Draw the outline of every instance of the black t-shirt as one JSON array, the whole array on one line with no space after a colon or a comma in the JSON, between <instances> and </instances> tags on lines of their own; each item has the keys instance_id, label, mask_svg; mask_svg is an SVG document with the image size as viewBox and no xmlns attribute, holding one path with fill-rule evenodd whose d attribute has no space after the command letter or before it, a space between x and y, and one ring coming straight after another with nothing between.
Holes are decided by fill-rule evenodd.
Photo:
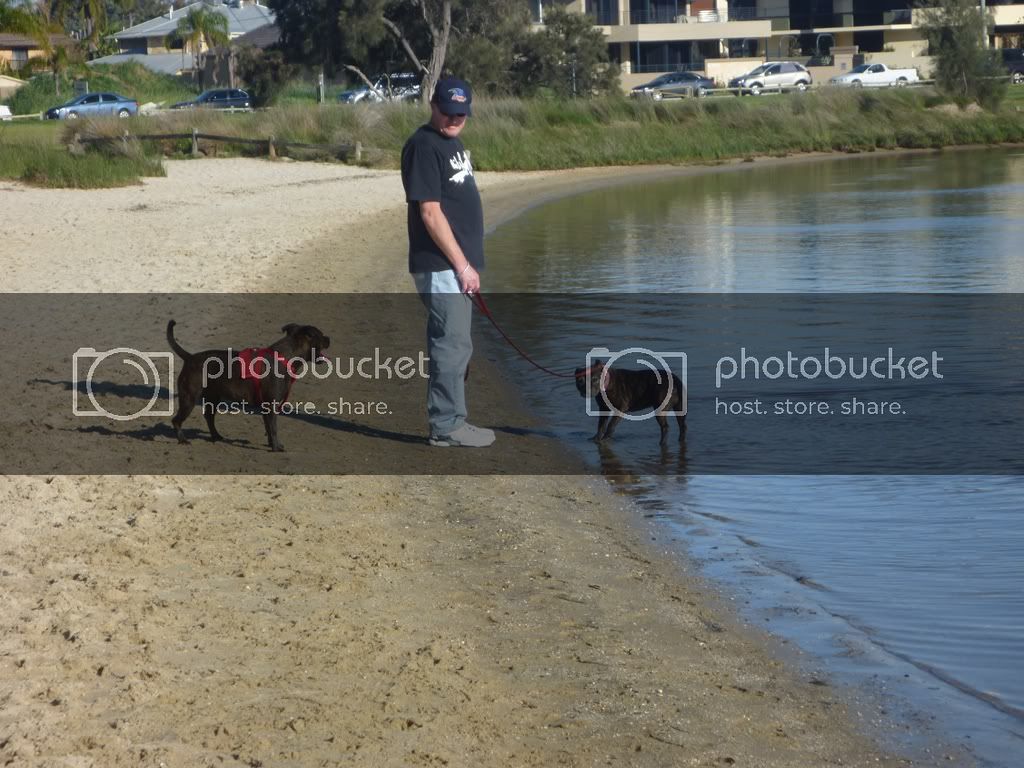
<instances>
[{"instance_id":1,"label":"black t-shirt","mask_svg":"<svg viewBox=\"0 0 1024 768\"><path fill-rule=\"evenodd\" d=\"M453 267L425 228L419 210L419 202L440 201L442 211L447 218L457 241L468 261L479 271L484 265L482 204L474 176L469 153L458 138L446 138L425 124L413 134L403 147L401 164L403 184L408 205L407 220L409 243L409 271L413 273L442 271Z\"/></svg>"}]
</instances>

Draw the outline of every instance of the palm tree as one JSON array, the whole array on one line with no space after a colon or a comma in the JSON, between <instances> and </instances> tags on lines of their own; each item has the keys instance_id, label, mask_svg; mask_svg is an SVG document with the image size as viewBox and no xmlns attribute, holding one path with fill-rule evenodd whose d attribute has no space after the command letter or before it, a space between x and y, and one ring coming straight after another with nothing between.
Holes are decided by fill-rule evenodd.
<instances>
[{"instance_id":1,"label":"palm tree","mask_svg":"<svg viewBox=\"0 0 1024 768\"><path fill-rule=\"evenodd\" d=\"M49 6L49 17L67 27L69 19L80 15L84 34L84 39L88 41L90 56L98 49L101 33L106 24L106 4L104 0L51 0L40 3L40 7Z\"/></svg>"},{"instance_id":2,"label":"palm tree","mask_svg":"<svg viewBox=\"0 0 1024 768\"><path fill-rule=\"evenodd\" d=\"M191 48L194 58L193 69L194 75L203 71L205 63L205 50L212 50L229 42L227 17L210 9L204 3L190 9L187 15L179 20L177 31L187 47Z\"/></svg>"}]
</instances>

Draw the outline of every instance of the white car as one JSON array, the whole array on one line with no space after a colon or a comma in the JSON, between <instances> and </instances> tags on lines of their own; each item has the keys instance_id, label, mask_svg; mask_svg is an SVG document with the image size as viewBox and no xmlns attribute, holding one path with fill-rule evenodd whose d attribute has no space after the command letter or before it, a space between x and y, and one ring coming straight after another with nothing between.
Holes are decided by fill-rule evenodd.
<instances>
[{"instance_id":1,"label":"white car","mask_svg":"<svg viewBox=\"0 0 1024 768\"><path fill-rule=\"evenodd\" d=\"M13 118L10 108L4 105L0 105L0 120L5 121L11 121Z\"/></svg>"},{"instance_id":2,"label":"white car","mask_svg":"<svg viewBox=\"0 0 1024 768\"><path fill-rule=\"evenodd\" d=\"M916 69L891 69L887 65L879 63L859 65L848 72L830 79L830 84L835 86L858 87L900 87L920 81Z\"/></svg>"}]
</instances>

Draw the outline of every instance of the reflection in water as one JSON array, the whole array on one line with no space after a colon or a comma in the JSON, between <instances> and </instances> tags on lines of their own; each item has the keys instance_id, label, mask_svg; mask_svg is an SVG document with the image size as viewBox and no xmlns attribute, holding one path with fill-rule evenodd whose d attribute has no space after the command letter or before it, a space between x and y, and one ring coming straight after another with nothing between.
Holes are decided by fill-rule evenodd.
<instances>
[{"instance_id":1,"label":"reflection in water","mask_svg":"<svg viewBox=\"0 0 1024 768\"><path fill-rule=\"evenodd\" d=\"M600 291L743 292L770 291L1024 291L1020 242L1024 239L1024 154L993 150L829 161L765 168L750 168L607 189L543 206L498 229L488 240L489 269L485 280L492 291Z\"/></svg>"},{"instance_id":2,"label":"reflection in water","mask_svg":"<svg viewBox=\"0 0 1024 768\"><path fill-rule=\"evenodd\" d=\"M1018 477L715 477L687 474L689 452L708 447L692 424L683 450L659 449L638 426L597 449L585 440L593 431L582 426L564 437L647 512L684 534L689 554L700 559L707 573L730 583L772 627L827 660L833 672L881 692L888 705L902 698L936 721L922 738L967 744L983 765L1012 766L1024 735L1024 668L1021 664L1024 611L1022 580L1024 481ZM489 291L641 292L1024 292L1024 152L993 149L906 156L874 156L773 167L752 167L589 193L541 207L498 229L488 241ZM555 319L563 326L577 321L556 304L537 301L530 322L539 330ZM587 342L606 347L623 322L590 302L585 320L604 319L609 331ZM1024 379L1020 370L1007 373L1010 384ZM716 329L699 327L693 333L706 338ZM656 477L674 464L676 475ZM545 350L557 362L562 349Z\"/></svg>"},{"instance_id":3,"label":"reflection in water","mask_svg":"<svg viewBox=\"0 0 1024 768\"><path fill-rule=\"evenodd\" d=\"M687 442L685 436L677 442L673 441L658 445L656 456L652 454L637 456L620 456L613 446L613 440L606 440L596 444L602 475L621 491L635 495L649 492L655 488L661 477L668 476L676 476L684 480L688 477L687 464Z\"/></svg>"}]
</instances>

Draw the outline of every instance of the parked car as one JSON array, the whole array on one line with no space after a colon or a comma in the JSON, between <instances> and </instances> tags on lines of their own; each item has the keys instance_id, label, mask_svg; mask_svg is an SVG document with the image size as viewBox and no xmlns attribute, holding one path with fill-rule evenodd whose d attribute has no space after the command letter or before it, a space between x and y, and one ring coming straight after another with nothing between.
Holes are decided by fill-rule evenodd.
<instances>
[{"instance_id":1,"label":"parked car","mask_svg":"<svg viewBox=\"0 0 1024 768\"><path fill-rule=\"evenodd\" d=\"M729 87L739 89L738 94L749 93L753 95L758 95L765 90L793 89L803 91L812 85L812 76L803 65L793 62L766 62L750 72L729 81Z\"/></svg>"},{"instance_id":2,"label":"parked car","mask_svg":"<svg viewBox=\"0 0 1024 768\"><path fill-rule=\"evenodd\" d=\"M0 105L0 120L5 121L10 121L14 118L10 109L10 108L5 105Z\"/></svg>"},{"instance_id":3,"label":"parked car","mask_svg":"<svg viewBox=\"0 0 1024 768\"><path fill-rule=\"evenodd\" d=\"M1016 85L1024 84L1024 49L1003 49L1001 53L1004 66L1006 67L1010 75L1012 83Z\"/></svg>"},{"instance_id":4,"label":"parked car","mask_svg":"<svg viewBox=\"0 0 1024 768\"><path fill-rule=\"evenodd\" d=\"M115 116L126 118L137 114L139 109L137 101L115 93L101 92L81 95L61 105L50 108L45 114L45 119L76 119L80 117Z\"/></svg>"},{"instance_id":5,"label":"parked car","mask_svg":"<svg viewBox=\"0 0 1024 768\"><path fill-rule=\"evenodd\" d=\"M829 83L836 86L857 87L900 87L919 81L917 69L893 69L882 63L872 63L870 64L862 64L841 75L836 76L830 79Z\"/></svg>"},{"instance_id":6,"label":"parked car","mask_svg":"<svg viewBox=\"0 0 1024 768\"><path fill-rule=\"evenodd\" d=\"M419 98L421 91L421 76L414 73L393 73L389 75L379 75L375 80L373 90L365 85L342 92L338 97L339 101L350 104L364 101L377 102L388 100L406 100Z\"/></svg>"},{"instance_id":7,"label":"parked car","mask_svg":"<svg viewBox=\"0 0 1024 768\"><path fill-rule=\"evenodd\" d=\"M193 100L179 102L172 105L170 109L189 109L193 108L226 109L230 108L248 110L252 110L252 101L250 95L245 90L228 88L206 90Z\"/></svg>"},{"instance_id":8,"label":"parked car","mask_svg":"<svg viewBox=\"0 0 1024 768\"><path fill-rule=\"evenodd\" d=\"M711 79L694 72L686 71L664 74L645 84L634 87L631 92L631 96L638 97L642 96L658 100L667 95L678 96L690 95L705 96L708 90L715 87L715 82Z\"/></svg>"}]
</instances>

